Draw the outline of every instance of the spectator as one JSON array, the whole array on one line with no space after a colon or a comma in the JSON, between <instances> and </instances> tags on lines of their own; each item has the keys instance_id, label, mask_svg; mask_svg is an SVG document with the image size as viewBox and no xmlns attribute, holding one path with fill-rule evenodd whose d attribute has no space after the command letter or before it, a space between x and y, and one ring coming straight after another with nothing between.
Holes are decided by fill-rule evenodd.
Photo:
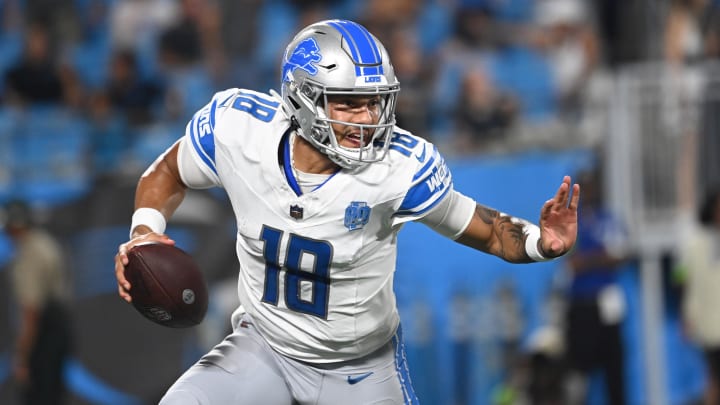
<instances>
[{"instance_id":1,"label":"spectator","mask_svg":"<svg viewBox=\"0 0 720 405\"><path fill-rule=\"evenodd\" d=\"M16 64L9 69L5 76L5 82L7 102L11 104L46 103L60 104L63 100L64 92L62 78L54 57L49 32L39 23L34 23L28 28L23 56Z\"/></svg>"},{"instance_id":2,"label":"spectator","mask_svg":"<svg viewBox=\"0 0 720 405\"><path fill-rule=\"evenodd\" d=\"M13 282L13 288L19 308L19 327L15 346L13 375L21 390L22 404L31 405L62 404L65 398L65 391L63 377L63 364L71 349L69 315L66 307L68 294L64 272L64 261L61 248L56 240L46 231L33 224L30 207L23 202L15 201L7 204L3 221L5 228L15 245L16 254L10 268Z\"/></svg>"},{"instance_id":3,"label":"spectator","mask_svg":"<svg viewBox=\"0 0 720 405\"><path fill-rule=\"evenodd\" d=\"M112 44L115 49L132 49L138 51L147 47L151 48L159 33L176 22L179 14L179 8L175 1L171 0L126 0L114 2L110 12L110 27Z\"/></svg>"},{"instance_id":4,"label":"spectator","mask_svg":"<svg viewBox=\"0 0 720 405\"><path fill-rule=\"evenodd\" d=\"M71 40L78 35L79 21L76 9L76 0L21 0L22 11L27 21L42 21L43 25L53 39L56 44L63 44Z\"/></svg>"},{"instance_id":5,"label":"spectator","mask_svg":"<svg viewBox=\"0 0 720 405\"><path fill-rule=\"evenodd\" d=\"M393 34L397 31L403 29L414 28L422 7L422 2L407 0L397 0L393 1L379 0L369 0L363 10L362 23L377 37L382 41L389 42Z\"/></svg>"},{"instance_id":6,"label":"spectator","mask_svg":"<svg viewBox=\"0 0 720 405\"><path fill-rule=\"evenodd\" d=\"M433 136L437 139L453 137L453 133L456 114L461 97L462 81L468 66L487 66L488 60L494 57L497 34L496 26L486 6L478 5L464 5L454 11L453 19L454 33L443 43L436 62L436 78L430 99L432 128ZM447 139L452 143L456 139Z\"/></svg>"},{"instance_id":7,"label":"spectator","mask_svg":"<svg viewBox=\"0 0 720 405\"><path fill-rule=\"evenodd\" d=\"M259 11L263 5L264 0L247 0L240 2L233 0L219 0L219 11L221 20L220 25L221 34L223 38L223 44L228 55L232 58L241 57L246 58L250 57L256 48L259 39L262 35L259 22Z\"/></svg>"},{"instance_id":8,"label":"spectator","mask_svg":"<svg viewBox=\"0 0 720 405\"><path fill-rule=\"evenodd\" d=\"M93 172L98 177L105 175L110 176L121 173L126 167L122 165L124 156L133 141L132 131L128 131L126 117L113 108L107 92L97 92L90 97L87 119L89 123L92 142L92 162Z\"/></svg>"},{"instance_id":9,"label":"spectator","mask_svg":"<svg viewBox=\"0 0 720 405\"><path fill-rule=\"evenodd\" d=\"M429 124L430 109L427 101L430 97L430 85L433 73L429 64L423 63L423 56L418 39L413 35L411 30L397 30L391 36L389 44L389 51L395 55L394 60L395 72L402 84L403 91L398 98L396 110L398 125L414 133L424 133Z\"/></svg>"},{"instance_id":10,"label":"spectator","mask_svg":"<svg viewBox=\"0 0 720 405\"><path fill-rule=\"evenodd\" d=\"M203 29L207 23L214 27L216 23L209 20L216 18L218 9L214 6L203 9L196 0L184 0L180 2L180 16L178 20L161 33L159 40L160 44L161 57L165 59L164 63L176 65L190 65L199 63L205 55L204 49L209 43L204 41L203 34ZM213 38L218 42L220 38Z\"/></svg>"},{"instance_id":11,"label":"spectator","mask_svg":"<svg viewBox=\"0 0 720 405\"><path fill-rule=\"evenodd\" d=\"M526 390L529 401L534 405L548 405L563 404L564 399L563 386L566 371L564 357L565 344L562 334L562 318L564 299L562 292L553 288L549 293L546 304L544 324L532 332L528 340L528 360L529 366Z\"/></svg>"},{"instance_id":12,"label":"spectator","mask_svg":"<svg viewBox=\"0 0 720 405\"><path fill-rule=\"evenodd\" d=\"M158 81L150 81L143 78L139 71L135 54L129 50L123 50L117 52L113 57L111 62L107 93L112 107L124 115L130 125L139 126L147 125L153 121L154 108L162 102L163 90Z\"/></svg>"},{"instance_id":13,"label":"spectator","mask_svg":"<svg viewBox=\"0 0 720 405\"><path fill-rule=\"evenodd\" d=\"M567 299L566 328L565 335L568 372L567 389L568 405L587 403L587 390L589 378L594 371L599 370L603 373L607 400L610 405L621 405L625 403L624 357L621 324L624 318L625 306L624 295L618 283L617 272L627 255L624 249L626 245L624 228L616 217L604 207L600 172L596 169L579 175L584 194L582 207L579 211L579 233L575 250L568 259L571 276Z\"/></svg>"},{"instance_id":14,"label":"spectator","mask_svg":"<svg viewBox=\"0 0 720 405\"><path fill-rule=\"evenodd\" d=\"M223 81L226 70L225 54L221 36L219 8L215 2L201 2L197 0L184 0L180 2L181 8L180 18L177 22L161 33L159 41L159 56L164 77L166 78L166 96L165 117L174 122L181 117L202 106L216 83Z\"/></svg>"},{"instance_id":15,"label":"spectator","mask_svg":"<svg viewBox=\"0 0 720 405\"><path fill-rule=\"evenodd\" d=\"M583 0L543 0L537 3L536 21L540 29L539 35L535 35L532 40L546 55L550 63L559 100L560 109L566 116L575 117L584 103L583 97L586 90L586 86L598 65L599 58L598 39L589 19Z\"/></svg>"},{"instance_id":16,"label":"spectator","mask_svg":"<svg viewBox=\"0 0 720 405\"><path fill-rule=\"evenodd\" d=\"M720 314L716 309L720 302L720 254L718 248L720 241L720 190L714 190L707 195L699 213L699 227L681 248L679 268L685 278L683 295L682 312L685 329L690 338L703 350L708 378L704 394L705 404L720 404Z\"/></svg>"},{"instance_id":17,"label":"spectator","mask_svg":"<svg viewBox=\"0 0 720 405\"><path fill-rule=\"evenodd\" d=\"M497 10L489 4L482 2L478 4L467 4L456 10L456 33L447 45L447 53L442 65L465 65L465 67L482 65L493 87L513 96L517 102L519 115L534 125L555 117L556 103L549 61L545 56L526 44L524 37L526 30L524 25L501 20L499 16L493 13ZM446 66L441 66L439 83L443 86L452 85L460 87L459 77L455 77L453 82L448 83L446 77Z\"/></svg>"},{"instance_id":18,"label":"spectator","mask_svg":"<svg viewBox=\"0 0 720 405\"><path fill-rule=\"evenodd\" d=\"M703 34L704 40L703 46L704 50L704 58L709 59L716 59L720 58L720 3L713 1L707 8L705 16L705 30Z\"/></svg>"},{"instance_id":19,"label":"spectator","mask_svg":"<svg viewBox=\"0 0 720 405\"><path fill-rule=\"evenodd\" d=\"M517 104L511 96L500 91L494 87L487 75L481 68L467 70L463 78L460 97L456 114L456 130L455 136L460 144L457 149L461 151L476 152L480 149L488 146L495 141L502 141L513 123L517 115Z\"/></svg>"},{"instance_id":20,"label":"spectator","mask_svg":"<svg viewBox=\"0 0 720 405\"><path fill-rule=\"evenodd\" d=\"M288 3L292 6L293 10L297 15L296 27L304 27L318 20L316 18L328 18L332 16L334 12L338 12L344 1L342 0L289 0Z\"/></svg>"},{"instance_id":21,"label":"spectator","mask_svg":"<svg viewBox=\"0 0 720 405\"><path fill-rule=\"evenodd\" d=\"M646 3L640 2L620 0L593 0L585 4L590 3L594 11L594 19L597 23L603 58L608 67L615 69L627 64L649 59L650 55L655 56L655 43L657 36L656 27L657 17L656 13L661 7L648 7Z\"/></svg>"},{"instance_id":22,"label":"spectator","mask_svg":"<svg viewBox=\"0 0 720 405\"><path fill-rule=\"evenodd\" d=\"M702 58L704 50L703 45L702 19L707 9L708 0L672 0L668 11L665 29L664 48L664 59L674 65L679 65L696 62Z\"/></svg>"},{"instance_id":23,"label":"spectator","mask_svg":"<svg viewBox=\"0 0 720 405\"><path fill-rule=\"evenodd\" d=\"M470 51L475 50L485 50L493 48L498 45L502 31L501 25L492 13L491 7L486 4L482 3L477 5L463 5L456 9L454 18L456 30L454 34L454 40L452 41L455 45Z\"/></svg>"},{"instance_id":24,"label":"spectator","mask_svg":"<svg viewBox=\"0 0 720 405\"><path fill-rule=\"evenodd\" d=\"M196 0L181 0L180 17L178 21L163 32L160 37L160 55L163 65L173 68L192 67L202 65L215 80L222 79L227 70L225 46L221 28L220 6L214 1L207 2Z\"/></svg>"}]
</instances>

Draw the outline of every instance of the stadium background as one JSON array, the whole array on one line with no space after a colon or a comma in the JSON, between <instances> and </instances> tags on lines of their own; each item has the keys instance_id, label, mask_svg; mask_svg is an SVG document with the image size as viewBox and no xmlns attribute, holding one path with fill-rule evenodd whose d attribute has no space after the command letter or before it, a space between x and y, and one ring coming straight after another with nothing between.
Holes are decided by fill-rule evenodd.
<instances>
[{"instance_id":1,"label":"stadium background","mask_svg":"<svg viewBox=\"0 0 720 405\"><path fill-rule=\"evenodd\" d=\"M229 87L278 88L280 54L293 33L310 21L333 17L354 19L366 25L390 50L403 89L398 108L399 124L435 142L445 154L459 189L488 205L532 219L562 177L600 164L606 174L608 203L627 221L638 260L624 269L620 277L629 300L629 316L624 324L630 404L688 404L700 397L705 380L698 351L682 335L678 319L678 292L670 277L675 247L703 190L720 176L715 114L719 74L713 62L720 52L718 2L714 0L266 0L1 0L0 9L0 203L19 197L31 202L39 218L64 244L71 272L76 355L66 366L73 404L153 404L180 373L226 333L235 297L234 225L224 197L217 191L192 192L169 226L169 233L201 262L211 283L211 309L202 326L187 330L164 329L147 322L117 297L111 262L117 245L126 239L136 179L153 158L182 134L187 120L217 90ZM412 377L423 404L505 404L524 390L529 379L528 356L548 348L542 337L556 325L565 270L563 260L517 267L467 250L412 224L402 231L396 286ZM17 321L9 292L0 294L0 404L13 404L10 349ZM22 59L27 45L43 39L48 38L48 52L32 90L11 73ZM4 267L12 257L13 245L0 233L0 291L10 292ZM603 404L603 395L594 383L591 403Z\"/></svg>"}]
</instances>

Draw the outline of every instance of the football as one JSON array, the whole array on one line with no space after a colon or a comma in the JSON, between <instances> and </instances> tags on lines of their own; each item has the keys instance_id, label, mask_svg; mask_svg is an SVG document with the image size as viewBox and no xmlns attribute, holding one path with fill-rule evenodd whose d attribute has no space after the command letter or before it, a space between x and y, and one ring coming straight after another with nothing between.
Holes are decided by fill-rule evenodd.
<instances>
[{"instance_id":1,"label":"football","mask_svg":"<svg viewBox=\"0 0 720 405\"><path fill-rule=\"evenodd\" d=\"M125 276L131 285L130 293L134 308L148 319L160 325L176 328L190 327L199 324L206 314L208 303L207 283L201 270L192 257L180 248L160 243L148 243L134 246L127 253L128 263L125 269Z\"/></svg>"}]
</instances>

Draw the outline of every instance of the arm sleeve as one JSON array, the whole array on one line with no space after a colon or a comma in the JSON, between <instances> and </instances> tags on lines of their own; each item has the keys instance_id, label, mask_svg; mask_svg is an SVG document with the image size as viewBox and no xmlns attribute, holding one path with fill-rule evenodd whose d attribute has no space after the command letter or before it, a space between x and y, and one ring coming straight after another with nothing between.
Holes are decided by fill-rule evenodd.
<instances>
[{"instance_id":1,"label":"arm sleeve","mask_svg":"<svg viewBox=\"0 0 720 405\"><path fill-rule=\"evenodd\" d=\"M450 190L447 196L435 206L423 217L419 221L439 233L454 240L461 236L469 224L471 220L477 204L473 199L462 194L454 190Z\"/></svg>"}]
</instances>

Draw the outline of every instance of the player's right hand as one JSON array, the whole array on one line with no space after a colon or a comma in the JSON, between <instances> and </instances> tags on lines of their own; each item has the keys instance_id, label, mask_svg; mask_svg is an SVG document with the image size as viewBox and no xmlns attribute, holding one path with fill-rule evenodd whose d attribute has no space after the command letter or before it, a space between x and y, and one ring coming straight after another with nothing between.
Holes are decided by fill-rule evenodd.
<instances>
[{"instance_id":1,"label":"player's right hand","mask_svg":"<svg viewBox=\"0 0 720 405\"><path fill-rule=\"evenodd\" d=\"M148 230L148 233L142 233L144 226L140 226L135 229L134 233L135 237L127 242L119 245L117 254L115 256L115 273L118 285L118 292L120 297L130 304L132 300L130 293L131 285L127 280L124 273L125 267L128 263L127 253L133 246L144 243L149 243L153 242L174 245L175 241L165 234L159 234Z\"/></svg>"}]
</instances>

